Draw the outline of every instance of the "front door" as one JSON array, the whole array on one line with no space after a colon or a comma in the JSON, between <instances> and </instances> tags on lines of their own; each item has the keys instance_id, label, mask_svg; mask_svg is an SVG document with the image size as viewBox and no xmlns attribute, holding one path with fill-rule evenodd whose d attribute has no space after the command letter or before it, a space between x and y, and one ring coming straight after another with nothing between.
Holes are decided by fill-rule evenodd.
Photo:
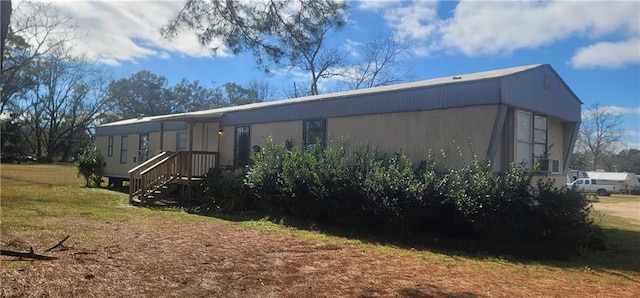
<instances>
[{"instance_id":1,"label":"front door","mask_svg":"<svg viewBox=\"0 0 640 298\"><path fill-rule=\"evenodd\" d=\"M239 126L235 128L235 134L234 157L234 162L235 166L243 167L249 163L249 158L251 153L250 142L250 126Z\"/></svg>"}]
</instances>

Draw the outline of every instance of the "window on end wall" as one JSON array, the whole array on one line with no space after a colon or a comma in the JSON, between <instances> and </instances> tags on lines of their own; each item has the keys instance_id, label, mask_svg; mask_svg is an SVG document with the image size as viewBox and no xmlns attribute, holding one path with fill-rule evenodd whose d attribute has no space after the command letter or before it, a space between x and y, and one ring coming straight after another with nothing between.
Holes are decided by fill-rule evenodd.
<instances>
[{"instance_id":1,"label":"window on end wall","mask_svg":"<svg viewBox=\"0 0 640 298\"><path fill-rule=\"evenodd\" d=\"M307 120L309 121L304 121L303 126L304 132L303 130L304 147L320 142L321 146L324 147L326 140L326 129L325 120Z\"/></svg>"},{"instance_id":2,"label":"window on end wall","mask_svg":"<svg viewBox=\"0 0 640 298\"><path fill-rule=\"evenodd\" d=\"M113 136L109 136L108 139L108 157L112 157L113 155L113 140L114 142Z\"/></svg>"},{"instance_id":3,"label":"window on end wall","mask_svg":"<svg viewBox=\"0 0 640 298\"><path fill-rule=\"evenodd\" d=\"M120 159L120 163L125 164L127 163L127 159L128 143L128 136L124 135L122 136L121 137L121 142Z\"/></svg>"},{"instance_id":4,"label":"window on end wall","mask_svg":"<svg viewBox=\"0 0 640 298\"><path fill-rule=\"evenodd\" d=\"M530 167L541 160L548 158L547 153L547 132L548 128L547 117L529 112L518 110L516 114L516 162L526 162L527 166Z\"/></svg>"}]
</instances>

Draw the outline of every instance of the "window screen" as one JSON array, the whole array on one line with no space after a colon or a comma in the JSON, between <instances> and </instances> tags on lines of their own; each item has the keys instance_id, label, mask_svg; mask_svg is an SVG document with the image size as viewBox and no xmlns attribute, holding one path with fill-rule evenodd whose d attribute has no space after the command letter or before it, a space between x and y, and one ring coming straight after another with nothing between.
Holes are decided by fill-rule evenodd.
<instances>
[{"instance_id":1,"label":"window screen","mask_svg":"<svg viewBox=\"0 0 640 298\"><path fill-rule=\"evenodd\" d=\"M113 136L109 136L108 139L108 156L111 157L113 156L113 145L114 139L113 141Z\"/></svg>"},{"instance_id":2,"label":"window screen","mask_svg":"<svg viewBox=\"0 0 640 298\"><path fill-rule=\"evenodd\" d=\"M147 160L148 159L149 149L149 135L147 134L141 134L139 140L139 152L138 154L139 162L143 162Z\"/></svg>"},{"instance_id":3,"label":"window screen","mask_svg":"<svg viewBox=\"0 0 640 298\"><path fill-rule=\"evenodd\" d=\"M120 159L120 163L125 164L127 163L128 141L128 136L124 135L122 136L121 137L121 144Z\"/></svg>"},{"instance_id":4,"label":"window screen","mask_svg":"<svg viewBox=\"0 0 640 298\"><path fill-rule=\"evenodd\" d=\"M304 145L305 147L319 142L323 148L325 145L326 131L325 120L311 120L304 122Z\"/></svg>"},{"instance_id":5,"label":"window screen","mask_svg":"<svg viewBox=\"0 0 640 298\"><path fill-rule=\"evenodd\" d=\"M533 113L519 110L516 114L516 162L526 162L528 166L530 166L537 162L548 158L547 149L547 132L548 128L547 117L533 114Z\"/></svg>"},{"instance_id":6,"label":"window screen","mask_svg":"<svg viewBox=\"0 0 640 298\"><path fill-rule=\"evenodd\" d=\"M248 164L250 159L251 150L250 145L250 130L249 126L240 126L235 128L235 132L234 161L236 166L244 166Z\"/></svg>"}]
</instances>

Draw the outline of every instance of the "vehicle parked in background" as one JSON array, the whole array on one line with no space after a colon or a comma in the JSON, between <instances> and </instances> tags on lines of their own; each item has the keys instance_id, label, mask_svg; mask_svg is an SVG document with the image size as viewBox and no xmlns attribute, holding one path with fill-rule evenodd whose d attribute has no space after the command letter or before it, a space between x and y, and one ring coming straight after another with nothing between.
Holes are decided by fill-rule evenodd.
<instances>
[{"instance_id":1,"label":"vehicle parked in background","mask_svg":"<svg viewBox=\"0 0 640 298\"><path fill-rule=\"evenodd\" d=\"M598 183L602 184L606 184L619 185L619 189L621 193L630 194L636 194L640 193L640 179L635 173L619 172L608 172L594 171L592 172L586 172L588 178L597 179Z\"/></svg>"},{"instance_id":2,"label":"vehicle parked in background","mask_svg":"<svg viewBox=\"0 0 640 298\"><path fill-rule=\"evenodd\" d=\"M567 184L567 186L578 191L588 193L595 193L601 196L608 196L612 193L620 192L620 186L613 184L601 184L597 182L599 181L595 179L585 178L581 178Z\"/></svg>"}]
</instances>

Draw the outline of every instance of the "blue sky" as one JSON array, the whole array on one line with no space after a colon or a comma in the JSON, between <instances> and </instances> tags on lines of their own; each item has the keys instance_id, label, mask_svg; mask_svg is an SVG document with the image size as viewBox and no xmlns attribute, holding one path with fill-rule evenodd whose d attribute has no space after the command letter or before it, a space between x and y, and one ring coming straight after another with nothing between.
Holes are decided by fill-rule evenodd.
<instances>
[{"instance_id":1,"label":"blue sky","mask_svg":"<svg viewBox=\"0 0 640 298\"><path fill-rule=\"evenodd\" d=\"M544 63L550 64L584 103L583 110L596 103L621 116L625 133L625 147L640 149L640 1L542 1L526 2L504 1L373 1L355 2L348 2L350 8L349 25L329 40L332 47L348 51L347 45L360 45L378 34L389 34L409 44L408 54L403 61L403 71L409 71L415 80L420 80L522 65ZM223 50L218 56L211 56L207 50L198 45L193 35L185 32L173 40L161 39L158 29L181 8L183 1L55 1L61 11L77 19L82 38L77 41L77 49L95 59L115 78L127 77L140 70L146 70L167 77L172 85L184 78L219 85L229 82L245 85L252 80L266 80L277 92L287 88L295 81L301 80L302 74L285 70L266 78L255 66L253 57L249 55L232 56ZM331 82L327 81L322 85L328 92Z\"/></svg>"}]
</instances>

